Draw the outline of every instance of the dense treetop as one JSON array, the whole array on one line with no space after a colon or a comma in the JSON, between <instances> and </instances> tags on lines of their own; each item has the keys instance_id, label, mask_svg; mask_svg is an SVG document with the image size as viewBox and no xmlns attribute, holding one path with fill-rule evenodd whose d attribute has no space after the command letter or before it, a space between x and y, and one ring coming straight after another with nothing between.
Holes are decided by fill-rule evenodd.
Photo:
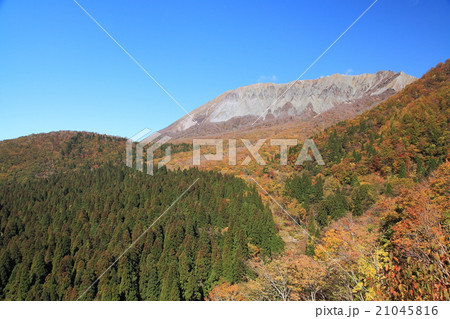
<instances>
[{"instance_id":1,"label":"dense treetop","mask_svg":"<svg viewBox=\"0 0 450 319\"><path fill-rule=\"evenodd\" d=\"M230 282L241 281L248 273L245 262L256 248L259 254L269 256L282 249L283 243L276 233L271 213L262 203L256 191L239 179L211 172L201 172L195 169L170 172L162 169L153 177L122 166L105 165L95 170L81 169L73 173L60 173L47 178L20 183L3 182L0 188L0 293L2 299L25 300L74 300L149 226L198 178L197 182L127 253L86 295L84 299L117 300L202 300L214 284L223 278Z\"/></svg>"}]
</instances>

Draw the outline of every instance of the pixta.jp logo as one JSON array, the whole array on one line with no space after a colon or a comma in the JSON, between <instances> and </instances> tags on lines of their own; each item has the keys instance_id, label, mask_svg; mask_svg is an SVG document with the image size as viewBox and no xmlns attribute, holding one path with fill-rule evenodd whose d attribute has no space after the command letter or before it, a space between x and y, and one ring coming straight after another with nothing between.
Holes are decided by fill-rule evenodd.
<instances>
[{"instance_id":1,"label":"pixta.jp logo","mask_svg":"<svg viewBox=\"0 0 450 319\"><path fill-rule=\"evenodd\" d=\"M164 144L171 139L169 136L162 136L162 134L158 132L151 134L151 129L145 128L127 140L126 145L126 165L129 167L133 167L133 147L136 143L136 150L135 154L136 162L136 169L143 172L144 162L144 149L148 144L152 143L146 150L147 157L146 162L147 162L147 166L146 170L147 174L154 175L154 152ZM167 164L171 159L171 147L167 146L165 150L165 155L163 159L158 163L158 169ZM156 139L161 138L158 140Z\"/></svg>"}]
</instances>

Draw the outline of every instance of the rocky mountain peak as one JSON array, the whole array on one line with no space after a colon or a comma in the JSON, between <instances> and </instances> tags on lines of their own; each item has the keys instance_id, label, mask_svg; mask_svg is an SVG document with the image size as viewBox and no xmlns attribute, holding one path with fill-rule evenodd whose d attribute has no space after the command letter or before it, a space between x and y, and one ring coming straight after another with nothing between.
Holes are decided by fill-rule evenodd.
<instances>
[{"instance_id":1,"label":"rocky mountain peak","mask_svg":"<svg viewBox=\"0 0 450 319\"><path fill-rule=\"evenodd\" d=\"M247 125L251 125L259 116L261 122L277 119L304 120L327 111L339 105L353 105L356 101L361 110L361 102L371 106L375 100L382 100L397 92L416 79L402 72L396 73L392 71L380 71L374 74L348 75L336 74L312 80L306 80L296 81L284 84L266 83L258 83L228 91L193 111L171 125L163 131L172 135L190 135L189 130L196 133L192 135L202 135L202 127L206 130L213 125L218 131L218 126L228 127L226 130L235 129L241 129ZM199 123L198 126L192 119Z\"/></svg>"}]
</instances>

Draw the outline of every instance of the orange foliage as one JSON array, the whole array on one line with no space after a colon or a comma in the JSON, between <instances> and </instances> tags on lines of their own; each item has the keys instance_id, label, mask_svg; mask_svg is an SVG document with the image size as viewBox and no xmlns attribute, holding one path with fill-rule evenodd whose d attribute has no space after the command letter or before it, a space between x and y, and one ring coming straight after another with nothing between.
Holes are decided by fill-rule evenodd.
<instances>
[{"instance_id":1,"label":"orange foliage","mask_svg":"<svg viewBox=\"0 0 450 319\"><path fill-rule=\"evenodd\" d=\"M240 301L244 300L244 298L241 291L240 290L239 286L235 284L231 284L225 281L221 281L223 282L216 286L209 292L209 293L206 299L206 300L211 301Z\"/></svg>"},{"instance_id":2,"label":"orange foliage","mask_svg":"<svg viewBox=\"0 0 450 319\"><path fill-rule=\"evenodd\" d=\"M384 274L387 285L386 292L390 299L401 300L448 300L450 296L450 259L449 255L450 249L450 205L448 200L450 193L450 163L446 162L436 171L435 176L431 178L429 183L418 185L415 189L406 191L396 199L396 206L384 213L385 220L392 224L392 236L389 241L392 246L390 262L386 264Z\"/></svg>"},{"instance_id":3,"label":"orange foliage","mask_svg":"<svg viewBox=\"0 0 450 319\"><path fill-rule=\"evenodd\" d=\"M250 268L254 270L258 277L256 280L250 280L245 285L245 289L248 299L255 300L316 300L318 295L325 283L324 279L326 274L326 269L319 263L312 258L302 254L297 251L288 251L280 258L267 263L258 260L254 260L249 263Z\"/></svg>"}]
</instances>

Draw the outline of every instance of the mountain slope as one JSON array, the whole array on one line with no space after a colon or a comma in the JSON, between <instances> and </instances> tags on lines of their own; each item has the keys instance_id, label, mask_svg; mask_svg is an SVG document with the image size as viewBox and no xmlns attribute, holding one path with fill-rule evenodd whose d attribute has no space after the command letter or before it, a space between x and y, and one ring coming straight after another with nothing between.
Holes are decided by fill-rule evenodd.
<instances>
[{"instance_id":1,"label":"mountain slope","mask_svg":"<svg viewBox=\"0 0 450 319\"><path fill-rule=\"evenodd\" d=\"M174 172L160 170L153 177L123 166L105 165L94 170L82 168L69 174L55 174L47 178L35 179L22 183L0 182L0 300L76 300L111 265L111 269L83 296L83 300L202 300L214 284L222 277L231 282L242 281L248 273L245 263L250 254L249 247L255 247L263 254L269 256L283 247L282 241L278 238L270 211L262 203L256 191L248 186L241 180L212 172L202 172L194 169ZM112 263L137 239L141 238L118 263ZM199 181L179 200L175 200L197 179ZM139 238L156 219L158 222ZM169 207L170 211L158 220Z\"/></svg>"},{"instance_id":2,"label":"mountain slope","mask_svg":"<svg viewBox=\"0 0 450 319\"><path fill-rule=\"evenodd\" d=\"M280 166L278 161L270 161L273 154L261 152L268 164L261 170L255 165L252 176L262 187L260 192L265 201L269 203L283 239L288 239L283 255L273 260L252 260L252 266L259 277L237 285L221 284L211 291L209 298L213 300L248 299L261 300L397 300L449 300L450 232L450 59L428 71L424 76L385 101L353 119L341 122L312 137L327 164L321 167L310 161L301 166L294 165L301 147L291 147L288 166ZM240 169L237 165L230 170Z\"/></svg>"},{"instance_id":3,"label":"mountain slope","mask_svg":"<svg viewBox=\"0 0 450 319\"><path fill-rule=\"evenodd\" d=\"M381 71L375 74L364 74L355 76L341 75L337 74L313 80L298 81L285 84L276 84L272 83L251 85L227 92L193 111L162 131L173 136L198 135L240 129L251 126L262 114L259 124L280 120L284 121L289 120L307 120L335 107L342 106L349 108L358 104L363 104L367 107L388 97L416 79L402 72L396 73L389 71Z\"/></svg>"},{"instance_id":4,"label":"mountain slope","mask_svg":"<svg viewBox=\"0 0 450 319\"><path fill-rule=\"evenodd\" d=\"M416 300L447 300L450 295L450 285L448 281L448 268L450 264L449 184L450 134L450 59L429 71L424 76L384 102L354 119L337 124L314 137L327 165L323 167L308 164L302 167L290 166L297 171L286 183L286 194L292 197L300 207L296 216L305 224L315 240L307 239L306 253L327 264L328 274L322 278L326 283L321 288L322 294L339 300L344 295L357 299ZM343 273L333 260L339 260L340 265L353 276ZM293 148L290 153L293 161L298 153L298 148ZM318 234L317 228L322 229L322 234Z\"/></svg>"},{"instance_id":5,"label":"mountain slope","mask_svg":"<svg viewBox=\"0 0 450 319\"><path fill-rule=\"evenodd\" d=\"M0 141L0 179L27 180L33 177L46 177L59 172L66 171L72 171L82 168L95 168L104 163L111 162L117 164L124 163L125 147L126 138L117 137L86 132L64 131L31 135L9 140Z\"/></svg>"},{"instance_id":6,"label":"mountain slope","mask_svg":"<svg viewBox=\"0 0 450 319\"><path fill-rule=\"evenodd\" d=\"M411 84L399 93L393 96L383 103L355 118L329 128L316 137L316 142L321 145L329 164L333 163L352 162L357 163L356 167L364 165L370 167L369 172L376 172L382 175L397 174L404 167L407 173L413 173L419 165L419 173L423 174L430 165L433 169L448 156L450 99L450 60L438 65L425 74L422 78ZM353 151L360 152L363 160L356 162Z\"/></svg>"},{"instance_id":7,"label":"mountain slope","mask_svg":"<svg viewBox=\"0 0 450 319\"><path fill-rule=\"evenodd\" d=\"M358 205L352 208L352 201L361 199L357 193L353 199L349 195L363 183L367 186L372 184L372 204L378 195L388 193L398 195L404 187L408 187L426 177L449 158L450 124L450 59L429 71L424 76L384 102L352 120L348 120L333 126L316 135L314 139L325 162L325 166L320 167L308 162L303 166L293 165L300 150L299 145L290 149L290 162L294 178L287 182L287 192L301 203L307 201L318 204L312 211L321 227L328 225L332 219L341 217L350 211L358 215L366 211ZM332 194L338 193L342 203L340 212L333 205L329 207L323 206L322 197L318 199L309 195L305 188L311 188L319 178L322 186L328 182L334 184ZM323 195L322 191L314 191L318 193Z\"/></svg>"}]
</instances>

